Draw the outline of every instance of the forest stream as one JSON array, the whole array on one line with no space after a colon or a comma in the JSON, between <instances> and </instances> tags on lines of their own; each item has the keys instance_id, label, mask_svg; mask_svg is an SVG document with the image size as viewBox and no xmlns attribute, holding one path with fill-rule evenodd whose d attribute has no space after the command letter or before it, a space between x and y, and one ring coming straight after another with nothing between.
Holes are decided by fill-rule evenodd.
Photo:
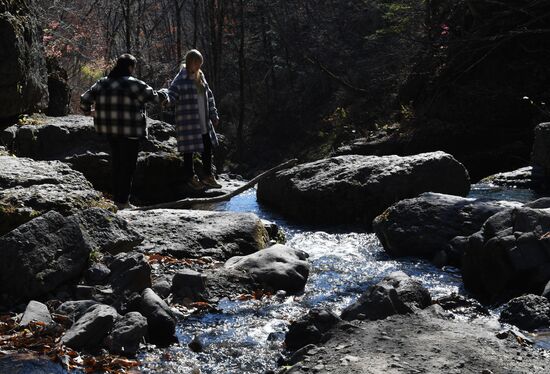
<instances>
[{"instance_id":1,"label":"forest stream","mask_svg":"<svg viewBox=\"0 0 550 374\"><path fill-rule=\"evenodd\" d=\"M288 222L257 202L255 190L251 190L213 208L217 210L239 212L253 212L262 218L275 222L285 231L288 246L307 251L312 268L304 292L295 296L287 296L281 293L258 300L239 301L221 300L215 312L193 316L178 323L177 332L180 344L166 349L154 349L140 355L143 373L263 373L276 369L284 351L283 343L288 324L314 307L326 307L339 313L369 287L393 271L401 270L418 280L429 289L431 296L435 298L453 293L465 294L459 269L450 267L438 268L426 261L413 258L394 260L387 256L376 236L357 227L309 227ZM473 185L469 197L481 197L526 202L537 198L536 193L530 190L505 188L480 184ZM543 332L532 337L538 347L550 349L550 337ZM195 354L187 346L195 335L203 345L203 351ZM490 318L496 320L498 316L498 309L494 309Z\"/></svg>"}]
</instances>

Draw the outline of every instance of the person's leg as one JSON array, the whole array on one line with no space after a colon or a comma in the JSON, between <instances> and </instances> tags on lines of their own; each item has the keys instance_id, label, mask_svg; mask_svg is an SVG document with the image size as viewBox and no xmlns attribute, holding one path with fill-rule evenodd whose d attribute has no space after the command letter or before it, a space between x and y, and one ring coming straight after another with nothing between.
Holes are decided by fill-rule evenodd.
<instances>
[{"instance_id":1,"label":"person's leg","mask_svg":"<svg viewBox=\"0 0 550 374\"><path fill-rule=\"evenodd\" d=\"M193 163L193 153L185 153L183 157L184 161L184 178L189 179L193 177L195 173Z\"/></svg>"},{"instance_id":2,"label":"person's leg","mask_svg":"<svg viewBox=\"0 0 550 374\"><path fill-rule=\"evenodd\" d=\"M193 153L185 153L184 156L184 171L183 169L184 175L185 183L188 189L195 191L204 191L204 186L199 180L195 173L193 162Z\"/></svg>"},{"instance_id":3,"label":"person's leg","mask_svg":"<svg viewBox=\"0 0 550 374\"><path fill-rule=\"evenodd\" d=\"M203 141L204 151L203 149L202 156L203 172L205 176L206 177L212 175L212 145L210 139L209 134L204 134L203 136L202 134Z\"/></svg>"},{"instance_id":4,"label":"person's leg","mask_svg":"<svg viewBox=\"0 0 550 374\"><path fill-rule=\"evenodd\" d=\"M111 178L112 182L112 189L113 199L115 203L124 203L124 201L121 201L120 191L121 157L121 153L120 138L113 136L108 136L108 140L111 150L111 170L112 174Z\"/></svg>"},{"instance_id":5,"label":"person's leg","mask_svg":"<svg viewBox=\"0 0 550 374\"><path fill-rule=\"evenodd\" d=\"M139 139L121 138L120 173L120 198L122 203L128 203L131 191L133 177L136 167L139 150Z\"/></svg>"},{"instance_id":6,"label":"person's leg","mask_svg":"<svg viewBox=\"0 0 550 374\"><path fill-rule=\"evenodd\" d=\"M210 188L221 188L222 186L218 183L216 181L213 174L212 165L212 144L210 139L209 134L204 134L203 137L204 150L202 154L203 171L204 177L200 180L204 185Z\"/></svg>"}]
</instances>

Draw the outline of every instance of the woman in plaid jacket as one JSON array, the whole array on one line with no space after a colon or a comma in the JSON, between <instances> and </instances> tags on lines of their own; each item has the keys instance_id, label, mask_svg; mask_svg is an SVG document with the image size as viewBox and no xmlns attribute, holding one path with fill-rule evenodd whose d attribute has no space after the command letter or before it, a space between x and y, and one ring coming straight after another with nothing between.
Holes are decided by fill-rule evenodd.
<instances>
[{"instance_id":1,"label":"woman in plaid jacket","mask_svg":"<svg viewBox=\"0 0 550 374\"><path fill-rule=\"evenodd\" d=\"M192 49L185 54L185 63L166 91L170 98L170 102L174 102L176 106L175 121L177 136L178 151L183 154L185 175L188 187L194 190L201 190L206 187L213 188L221 188L214 178L212 170L212 147L218 145L218 139L214 127L219 121L218 114L213 94L208 85L203 73L200 69L203 63L203 57L198 50ZM193 152L202 152L202 159L204 176L200 181L195 173L193 165Z\"/></svg>"},{"instance_id":2,"label":"woman in plaid jacket","mask_svg":"<svg viewBox=\"0 0 550 374\"><path fill-rule=\"evenodd\" d=\"M80 105L83 112L87 115L93 115L97 132L107 136L111 150L111 154L113 185L113 199L116 205L120 208L128 207L132 181L138 156L140 139L147 136L145 103L167 101L169 97L162 91L160 95L148 85L132 76L137 60L131 54L123 54L117 60L116 64L107 77L103 77L81 96ZM94 111L91 110L94 104Z\"/></svg>"}]
</instances>

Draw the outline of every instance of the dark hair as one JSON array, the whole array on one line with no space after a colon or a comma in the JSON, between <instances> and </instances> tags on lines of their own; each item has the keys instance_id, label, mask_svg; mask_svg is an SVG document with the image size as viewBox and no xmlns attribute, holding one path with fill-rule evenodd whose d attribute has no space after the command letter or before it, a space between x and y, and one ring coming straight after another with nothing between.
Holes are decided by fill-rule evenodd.
<instances>
[{"instance_id":1,"label":"dark hair","mask_svg":"<svg viewBox=\"0 0 550 374\"><path fill-rule=\"evenodd\" d=\"M135 57L130 54L122 54L117 60L115 65L108 75L108 78L118 78L131 75L129 67L135 67L137 60Z\"/></svg>"}]
</instances>

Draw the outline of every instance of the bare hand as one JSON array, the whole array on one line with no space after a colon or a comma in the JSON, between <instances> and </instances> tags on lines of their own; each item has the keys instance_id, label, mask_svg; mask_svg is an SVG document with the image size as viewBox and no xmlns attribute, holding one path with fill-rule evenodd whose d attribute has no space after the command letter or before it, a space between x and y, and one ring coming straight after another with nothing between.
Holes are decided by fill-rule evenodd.
<instances>
[{"instance_id":1,"label":"bare hand","mask_svg":"<svg viewBox=\"0 0 550 374\"><path fill-rule=\"evenodd\" d=\"M213 119L212 122L214 127L217 127L219 122L219 119Z\"/></svg>"}]
</instances>

